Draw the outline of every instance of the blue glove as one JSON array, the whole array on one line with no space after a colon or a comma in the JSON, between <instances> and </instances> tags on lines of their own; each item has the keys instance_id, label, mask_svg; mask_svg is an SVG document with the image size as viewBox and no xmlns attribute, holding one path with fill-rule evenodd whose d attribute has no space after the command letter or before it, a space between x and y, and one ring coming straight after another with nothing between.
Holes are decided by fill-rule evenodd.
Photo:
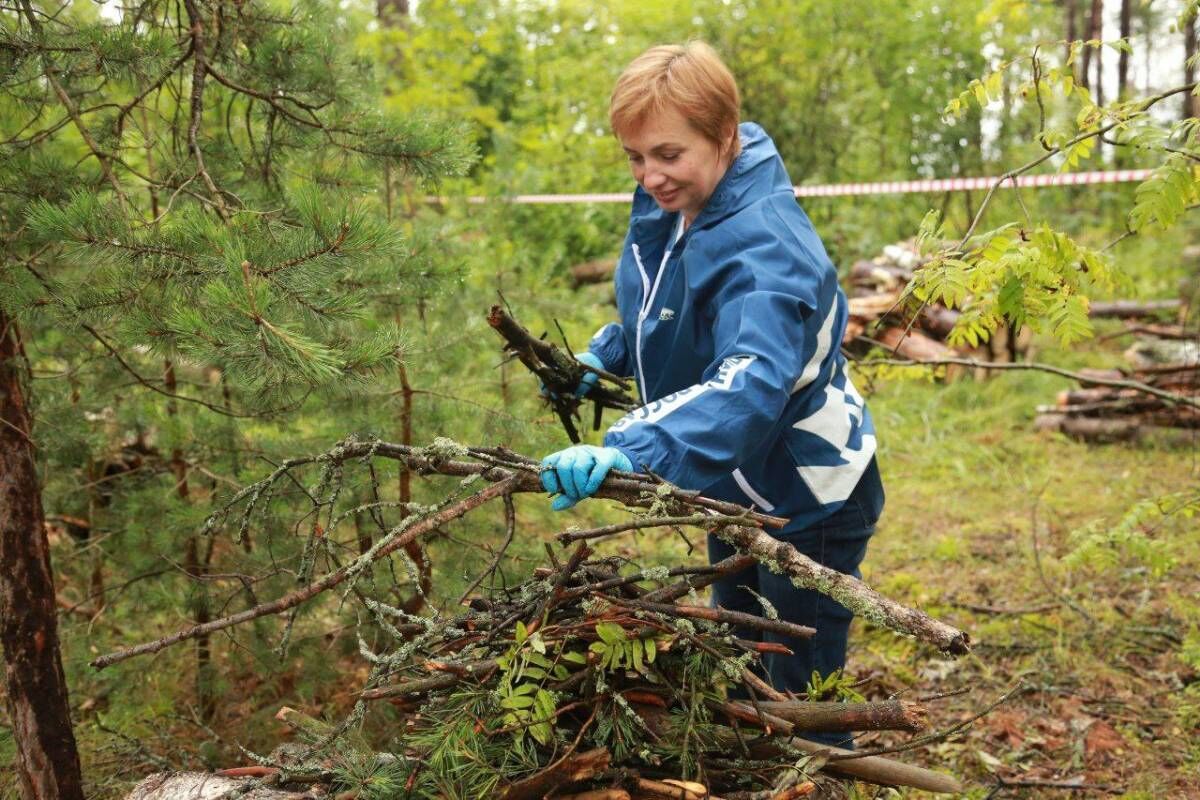
<instances>
[{"instance_id":1,"label":"blue glove","mask_svg":"<svg viewBox=\"0 0 1200 800\"><path fill-rule=\"evenodd\" d=\"M633 472L633 467L629 458L618 449L610 447L597 447L589 445L576 445L548 456L542 460L541 484L550 494L559 494L552 503L552 510L559 511L570 508L583 499L595 493L610 470L614 468L622 471Z\"/></svg>"},{"instance_id":2,"label":"blue glove","mask_svg":"<svg viewBox=\"0 0 1200 800\"><path fill-rule=\"evenodd\" d=\"M588 371L584 373L574 393L577 398L582 398L595 386L599 378L597 373ZM588 351L575 354L575 359L581 363L593 368L603 370L603 364L594 353ZM553 397L554 393L547 390L544 383L540 383L540 392L542 396Z\"/></svg>"}]
</instances>

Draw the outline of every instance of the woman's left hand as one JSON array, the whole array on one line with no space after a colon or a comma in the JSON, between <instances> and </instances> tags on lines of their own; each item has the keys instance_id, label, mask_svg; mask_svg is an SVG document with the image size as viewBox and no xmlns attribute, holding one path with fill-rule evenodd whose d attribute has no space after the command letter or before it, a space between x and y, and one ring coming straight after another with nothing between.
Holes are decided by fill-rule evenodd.
<instances>
[{"instance_id":1,"label":"woman's left hand","mask_svg":"<svg viewBox=\"0 0 1200 800\"><path fill-rule=\"evenodd\" d=\"M552 509L558 511L573 507L581 500L595 493L611 469L633 472L631 460L617 448L586 445L576 445L549 455L542 462L541 482L544 489L551 494L559 494L552 503Z\"/></svg>"}]
</instances>

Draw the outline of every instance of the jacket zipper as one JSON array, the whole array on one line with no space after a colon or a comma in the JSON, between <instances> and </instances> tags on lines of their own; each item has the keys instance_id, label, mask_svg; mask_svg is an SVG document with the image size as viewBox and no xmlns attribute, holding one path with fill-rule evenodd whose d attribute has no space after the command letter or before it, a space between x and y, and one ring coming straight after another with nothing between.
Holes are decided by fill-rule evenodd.
<instances>
[{"instance_id":1,"label":"jacket zipper","mask_svg":"<svg viewBox=\"0 0 1200 800\"><path fill-rule=\"evenodd\" d=\"M642 340L643 324L647 318L662 279L666 266L674 247L682 237L681 233L671 245L666 248L652 287L640 256L640 249L637 243L632 244L632 249L636 264L640 273L643 289L643 302L638 314L635 341L635 351L637 370L637 375L643 403L648 402L648 393L644 375L642 360Z\"/></svg>"}]
</instances>

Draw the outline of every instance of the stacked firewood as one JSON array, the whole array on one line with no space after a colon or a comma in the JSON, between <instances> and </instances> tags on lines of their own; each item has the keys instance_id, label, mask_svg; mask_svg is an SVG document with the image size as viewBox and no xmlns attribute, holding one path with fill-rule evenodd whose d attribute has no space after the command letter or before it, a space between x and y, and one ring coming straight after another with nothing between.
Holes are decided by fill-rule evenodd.
<instances>
[{"instance_id":1,"label":"stacked firewood","mask_svg":"<svg viewBox=\"0 0 1200 800\"><path fill-rule=\"evenodd\" d=\"M1035 423L1039 429L1059 431L1087 441L1133 440L1158 429L1200 429L1200 409L1196 402L1200 397L1200 345L1195 331L1187 332L1182 325L1130 322L1127 331L1139 333L1138 340L1124 352L1130 366L1125 369L1100 369L1082 370L1081 388L1060 391L1054 405L1040 405Z\"/></svg>"},{"instance_id":2,"label":"stacked firewood","mask_svg":"<svg viewBox=\"0 0 1200 800\"><path fill-rule=\"evenodd\" d=\"M915 273L926 261L910 240L883 247L882 253L872 259L856 262L851 269L847 291L849 302L849 320L843 341L846 346L856 343L865 350L877 343L901 357L916 360L939 360L959 356L959 352L943 343L959 317L958 312L937 303L924 306L914 322L900 303L903 292Z\"/></svg>"}]
</instances>

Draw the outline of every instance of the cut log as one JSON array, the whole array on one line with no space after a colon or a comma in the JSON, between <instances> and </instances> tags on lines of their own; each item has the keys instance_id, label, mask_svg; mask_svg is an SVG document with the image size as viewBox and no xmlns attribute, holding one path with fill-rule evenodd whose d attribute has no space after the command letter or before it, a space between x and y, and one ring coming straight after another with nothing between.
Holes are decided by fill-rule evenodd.
<instances>
[{"instance_id":1,"label":"cut log","mask_svg":"<svg viewBox=\"0 0 1200 800\"><path fill-rule=\"evenodd\" d=\"M939 304L927 305L922 311L918 323L924 330L932 334L939 340L944 340L956 324L960 316L960 312L945 307Z\"/></svg>"},{"instance_id":2,"label":"cut log","mask_svg":"<svg viewBox=\"0 0 1200 800\"><path fill-rule=\"evenodd\" d=\"M853 297L849 299L849 314L852 318L856 318L866 321L873 321L894 309L900 297L900 290Z\"/></svg>"},{"instance_id":3,"label":"cut log","mask_svg":"<svg viewBox=\"0 0 1200 800\"><path fill-rule=\"evenodd\" d=\"M1167 365L1200 366L1200 344L1190 340L1143 339L1136 342L1123 353L1135 369L1147 369Z\"/></svg>"},{"instance_id":4,"label":"cut log","mask_svg":"<svg viewBox=\"0 0 1200 800\"><path fill-rule=\"evenodd\" d=\"M884 330L876 337L881 344L901 357L918 361L926 361L941 360L954 357L955 351L916 330L910 330L906 336L904 328L892 327Z\"/></svg>"},{"instance_id":5,"label":"cut log","mask_svg":"<svg viewBox=\"0 0 1200 800\"><path fill-rule=\"evenodd\" d=\"M1060 391L1056 398L1056 405L1066 411L1072 406L1091 404L1122 399L1145 398L1158 402L1144 393L1130 389L1122 390L1105 387Z\"/></svg>"},{"instance_id":6,"label":"cut log","mask_svg":"<svg viewBox=\"0 0 1200 800\"><path fill-rule=\"evenodd\" d=\"M1075 417L1060 413L1039 414L1035 421L1035 429L1056 431L1084 441L1099 442L1129 441L1139 437L1141 424L1137 418L1119 418L1111 419L1087 417Z\"/></svg>"},{"instance_id":7,"label":"cut log","mask_svg":"<svg viewBox=\"0 0 1200 800\"><path fill-rule=\"evenodd\" d=\"M849 277L852 284L879 291L894 289L901 287L911 279L911 272L903 271L888 265L878 264L872 261L857 261L851 268Z\"/></svg>"},{"instance_id":8,"label":"cut log","mask_svg":"<svg viewBox=\"0 0 1200 800\"><path fill-rule=\"evenodd\" d=\"M643 797L647 800L719 800L721 799L711 794L701 785L695 783L691 788L679 781L665 782L638 778L634 784L639 797Z\"/></svg>"}]
</instances>

